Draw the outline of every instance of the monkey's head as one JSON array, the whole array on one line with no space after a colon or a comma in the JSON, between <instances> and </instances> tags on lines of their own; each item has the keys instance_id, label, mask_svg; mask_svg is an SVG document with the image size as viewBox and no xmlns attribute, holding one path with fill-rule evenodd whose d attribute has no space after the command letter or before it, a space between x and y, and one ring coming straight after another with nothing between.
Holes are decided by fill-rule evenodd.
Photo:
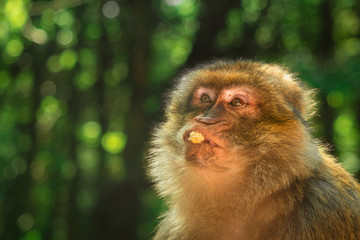
<instances>
[{"instance_id":1,"label":"monkey's head","mask_svg":"<svg viewBox=\"0 0 360 240\"><path fill-rule=\"evenodd\" d=\"M155 146L153 150L150 173L158 184L161 194L166 195L172 191L176 191L170 183L178 181L177 186L200 183L202 178L214 185L222 185L228 182L234 183L233 179L238 179L238 184L250 181L254 184L254 179L265 188L267 184L264 179L270 174L280 182L288 182L292 179L307 174L307 165L302 154L306 148L304 139L309 138L307 121L313 113L312 91L308 90L291 74L285 69L276 65L263 64L246 61L218 61L202 65L189 71L180 78L177 86L170 95L169 102L166 111L166 121L158 130L154 139ZM193 131L202 135L204 139L200 142L192 143L190 135Z\"/></svg>"}]
</instances>

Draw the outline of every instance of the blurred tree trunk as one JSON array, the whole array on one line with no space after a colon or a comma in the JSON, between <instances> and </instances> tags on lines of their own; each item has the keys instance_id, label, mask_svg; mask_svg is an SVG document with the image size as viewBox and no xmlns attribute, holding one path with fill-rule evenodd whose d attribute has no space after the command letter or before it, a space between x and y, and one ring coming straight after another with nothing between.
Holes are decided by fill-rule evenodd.
<instances>
[{"instance_id":1,"label":"blurred tree trunk","mask_svg":"<svg viewBox=\"0 0 360 240\"><path fill-rule=\"evenodd\" d=\"M333 55L333 52L335 43L333 37L333 28L334 22L333 24L332 9L333 2L332 0L328 0L326 1L322 1L322 4L320 5L321 15L321 30L319 38L318 36L317 49L314 51L318 53L318 55L322 61L324 61Z\"/></svg>"},{"instance_id":2,"label":"blurred tree trunk","mask_svg":"<svg viewBox=\"0 0 360 240\"><path fill-rule=\"evenodd\" d=\"M333 37L333 23L332 12L333 0L323 1L321 5L319 6L321 14L321 31L319 34L317 43L313 43L316 47L315 52L316 52L320 62L320 66L324 66L328 63L326 61L333 56L334 47L335 43ZM327 93L323 92L320 96L321 103L320 108L321 116L321 120L325 127L325 133L326 143L329 143L331 147L329 150L331 153L335 154L336 149L334 149L334 135L333 124L335 120L335 113L334 108L328 105L327 98ZM325 66L322 70L326 71Z\"/></svg>"},{"instance_id":3,"label":"blurred tree trunk","mask_svg":"<svg viewBox=\"0 0 360 240\"><path fill-rule=\"evenodd\" d=\"M36 156L38 149L38 134L36 126L37 121L36 114L41 101L40 89L41 81L43 78L43 73L44 69L42 64L45 60L46 54L38 55L38 57L34 59L33 65L34 73L34 81L31 98L29 97L28 101L33 101L31 112L32 113L31 120L24 128L28 133L31 138L31 148L24 157L26 161L27 168L25 172L17 177L14 181L8 192L5 194L4 205L4 219L6 219L5 228L4 239L17 239L24 234L17 225L18 218L25 213L30 213L35 219L36 215L36 211L34 208L34 204L31 197L31 191L34 181L31 175L31 166ZM33 55L37 55L37 53L43 51L42 46L33 46L29 51Z\"/></svg>"},{"instance_id":4,"label":"blurred tree trunk","mask_svg":"<svg viewBox=\"0 0 360 240\"><path fill-rule=\"evenodd\" d=\"M190 66L203 61L210 60L216 57L224 56L224 54L221 54L215 50L214 45L218 32L225 27L227 13L234 7L239 5L239 1L237 0L220 1L216 0L209 0L203 2L205 10L203 15L200 16L200 28L196 36L192 51L189 56L186 63Z\"/></svg>"},{"instance_id":5,"label":"blurred tree trunk","mask_svg":"<svg viewBox=\"0 0 360 240\"><path fill-rule=\"evenodd\" d=\"M151 34L151 1L134 0L129 4L132 18L130 23L133 30L133 44L130 49L129 78L132 90L131 102L131 106L127 116L125 128L127 136L127 144L124 151L124 155L127 171L127 179L121 187L123 197L119 203L122 204L122 216L120 216L122 223L119 227L123 233L128 233L120 237L123 239L137 239L137 229L140 217L141 206L141 200L138 194L144 186L144 177L142 163L144 154L143 153L145 144L147 137L147 131L146 126L149 124L143 106L147 96L146 82L147 80L147 69L148 57Z\"/></svg>"},{"instance_id":6,"label":"blurred tree trunk","mask_svg":"<svg viewBox=\"0 0 360 240\"><path fill-rule=\"evenodd\" d=\"M320 120L324 126L325 131L324 134L325 140L326 138L325 144L329 144L330 145L329 152L333 154L335 153L334 144L334 139L333 124L335 117L335 113L332 107L328 104L327 99L327 94L325 93L320 93L319 97L321 105L321 107L319 110Z\"/></svg>"}]
</instances>

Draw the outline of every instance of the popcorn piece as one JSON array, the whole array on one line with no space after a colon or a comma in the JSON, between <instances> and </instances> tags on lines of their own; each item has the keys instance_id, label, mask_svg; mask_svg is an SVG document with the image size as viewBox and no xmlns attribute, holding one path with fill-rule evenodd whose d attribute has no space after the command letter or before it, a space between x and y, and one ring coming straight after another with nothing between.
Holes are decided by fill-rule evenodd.
<instances>
[{"instance_id":1,"label":"popcorn piece","mask_svg":"<svg viewBox=\"0 0 360 240\"><path fill-rule=\"evenodd\" d=\"M198 132L194 131L193 131L191 132L190 132L188 140L195 144L200 144L203 140L204 142L204 138L202 134Z\"/></svg>"}]
</instances>

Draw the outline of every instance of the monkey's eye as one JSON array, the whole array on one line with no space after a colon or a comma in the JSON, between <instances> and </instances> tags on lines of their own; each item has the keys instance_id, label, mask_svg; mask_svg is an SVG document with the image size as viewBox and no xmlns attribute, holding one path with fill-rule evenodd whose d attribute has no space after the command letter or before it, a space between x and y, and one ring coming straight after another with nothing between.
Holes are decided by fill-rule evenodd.
<instances>
[{"instance_id":1,"label":"monkey's eye","mask_svg":"<svg viewBox=\"0 0 360 240\"><path fill-rule=\"evenodd\" d=\"M210 103L211 101L210 97L206 94L203 94L200 99L202 101L200 102L206 103Z\"/></svg>"},{"instance_id":2,"label":"monkey's eye","mask_svg":"<svg viewBox=\"0 0 360 240\"><path fill-rule=\"evenodd\" d=\"M245 101L239 98L234 98L230 103L230 105L235 106L239 106L237 107L245 105L246 103Z\"/></svg>"}]
</instances>

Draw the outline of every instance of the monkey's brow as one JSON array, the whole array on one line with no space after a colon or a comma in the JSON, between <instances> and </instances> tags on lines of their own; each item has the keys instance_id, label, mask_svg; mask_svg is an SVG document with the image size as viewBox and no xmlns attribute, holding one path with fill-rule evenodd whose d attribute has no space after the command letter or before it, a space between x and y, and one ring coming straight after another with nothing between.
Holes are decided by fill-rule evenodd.
<instances>
[{"instance_id":1,"label":"monkey's brow","mask_svg":"<svg viewBox=\"0 0 360 240\"><path fill-rule=\"evenodd\" d=\"M217 93L221 92L225 90L233 89L236 90L236 89L244 91L248 93L250 93L252 88L251 84L241 81L233 80L235 81L228 82L224 82L220 80L218 81L211 81L211 80L203 82L199 84L194 85L191 92L194 92L200 88L208 89L216 92Z\"/></svg>"}]
</instances>

